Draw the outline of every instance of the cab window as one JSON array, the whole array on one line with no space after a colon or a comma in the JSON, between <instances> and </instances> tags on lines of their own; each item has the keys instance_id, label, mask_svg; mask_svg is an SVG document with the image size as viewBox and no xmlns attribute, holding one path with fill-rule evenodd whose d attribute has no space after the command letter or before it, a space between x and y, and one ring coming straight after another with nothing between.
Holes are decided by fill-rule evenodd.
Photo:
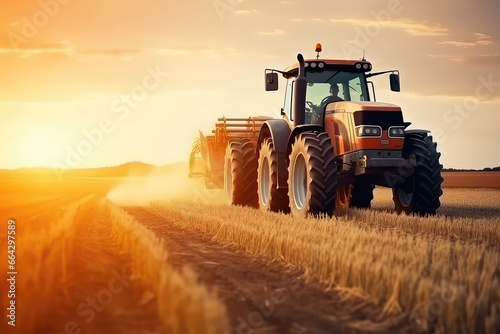
<instances>
[{"instance_id":1,"label":"cab window","mask_svg":"<svg viewBox=\"0 0 500 334\"><path fill-rule=\"evenodd\" d=\"M285 114L287 115L290 120L294 120L291 118L293 117L292 112L293 89L294 84L294 80L290 79L287 82L286 90L285 95L284 105L283 109Z\"/></svg>"}]
</instances>

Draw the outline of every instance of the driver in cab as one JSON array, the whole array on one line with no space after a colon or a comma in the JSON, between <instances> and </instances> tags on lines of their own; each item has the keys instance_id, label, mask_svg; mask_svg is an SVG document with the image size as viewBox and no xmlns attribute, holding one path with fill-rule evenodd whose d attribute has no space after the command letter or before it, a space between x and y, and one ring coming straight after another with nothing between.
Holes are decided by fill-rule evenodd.
<instances>
[{"instance_id":1,"label":"driver in cab","mask_svg":"<svg viewBox=\"0 0 500 334\"><path fill-rule=\"evenodd\" d=\"M308 106L315 111L315 113L319 115L323 112L325 107L330 103L335 102L344 101L343 99L338 96L339 90L339 88L337 84L331 84L330 87L330 95L324 98L321 102L319 106L315 105L311 102L307 101Z\"/></svg>"},{"instance_id":2,"label":"driver in cab","mask_svg":"<svg viewBox=\"0 0 500 334\"><path fill-rule=\"evenodd\" d=\"M324 108L327 104L334 102L344 101L343 99L338 96L339 90L339 88L337 84L331 84L330 87L330 93L331 95L326 97L322 102L321 106Z\"/></svg>"}]
</instances>

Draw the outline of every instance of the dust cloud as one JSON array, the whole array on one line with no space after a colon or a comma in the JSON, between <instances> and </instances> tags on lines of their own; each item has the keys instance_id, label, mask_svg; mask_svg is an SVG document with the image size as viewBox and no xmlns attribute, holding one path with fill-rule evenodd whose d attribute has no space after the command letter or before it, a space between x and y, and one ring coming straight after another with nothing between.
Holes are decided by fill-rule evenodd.
<instances>
[{"instance_id":1,"label":"dust cloud","mask_svg":"<svg viewBox=\"0 0 500 334\"><path fill-rule=\"evenodd\" d=\"M206 189L203 178L190 179L188 176L188 169L187 164L176 164L164 169L159 169L146 176L137 176L129 177L119 184L107 194L107 198L119 205L130 206L138 206L147 205L153 202L169 201L173 200L209 204L222 204L226 203L224 191L220 189Z\"/></svg>"}]
</instances>

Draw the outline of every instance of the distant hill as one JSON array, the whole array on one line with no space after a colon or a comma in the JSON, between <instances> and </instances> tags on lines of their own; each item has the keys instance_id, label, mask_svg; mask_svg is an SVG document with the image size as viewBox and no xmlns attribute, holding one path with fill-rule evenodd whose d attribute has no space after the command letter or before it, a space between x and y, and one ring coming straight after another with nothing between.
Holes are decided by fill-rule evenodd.
<instances>
[{"instance_id":1,"label":"distant hill","mask_svg":"<svg viewBox=\"0 0 500 334\"><path fill-rule=\"evenodd\" d=\"M157 166L140 162L130 162L117 166L94 168L61 170L65 178L84 178L119 177L142 176L147 176L153 174L163 174L181 168L185 168L188 174L188 171L187 163L184 162L171 164L163 166ZM38 167L40 168L23 168L15 170L0 170L1 174L4 176L14 176L18 177L24 174L31 176L47 177L56 175L56 171L50 168Z\"/></svg>"}]
</instances>

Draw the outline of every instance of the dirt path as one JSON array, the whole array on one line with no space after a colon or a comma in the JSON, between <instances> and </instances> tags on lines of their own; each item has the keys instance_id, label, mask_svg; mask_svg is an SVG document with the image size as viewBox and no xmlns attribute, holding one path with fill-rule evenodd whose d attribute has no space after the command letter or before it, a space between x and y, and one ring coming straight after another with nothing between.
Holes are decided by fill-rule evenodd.
<instances>
[{"instance_id":1,"label":"dirt path","mask_svg":"<svg viewBox=\"0 0 500 334\"><path fill-rule=\"evenodd\" d=\"M108 212L104 200L96 197L82 207L78 212L74 222L74 237L71 244L66 246L66 265L61 268L54 268L54 273L62 276L61 286L51 294L51 298L46 302L47 314L43 317L37 318L38 322L35 326L35 331L43 333L60 333L68 332L69 327L71 332L92 333L161 333L161 325L157 315L156 302L152 294L142 285L140 281L130 276L132 271L130 255L122 252L120 247L113 242L112 231Z\"/></svg>"},{"instance_id":2,"label":"dirt path","mask_svg":"<svg viewBox=\"0 0 500 334\"><path fill-rule=\"evenodd\" d=\"M387 333L387 323L383 327L366 319L375 311L369 306L343 301L336 292L324 292L321 286L314 283L306 283L302 274L279 263L270 263L264 259L240 251L232 247L223 246L198 233L176 227L173 223L155 215L143 207L125 207L126 211L165 240L169 253L169 262L178 267L188 265L196 271L201 282L209 286L216 288L222 301L226 304L233 332L238 334L263 333L288 333L292 334L313 333Z\"/></svg>"}]
</instances>

